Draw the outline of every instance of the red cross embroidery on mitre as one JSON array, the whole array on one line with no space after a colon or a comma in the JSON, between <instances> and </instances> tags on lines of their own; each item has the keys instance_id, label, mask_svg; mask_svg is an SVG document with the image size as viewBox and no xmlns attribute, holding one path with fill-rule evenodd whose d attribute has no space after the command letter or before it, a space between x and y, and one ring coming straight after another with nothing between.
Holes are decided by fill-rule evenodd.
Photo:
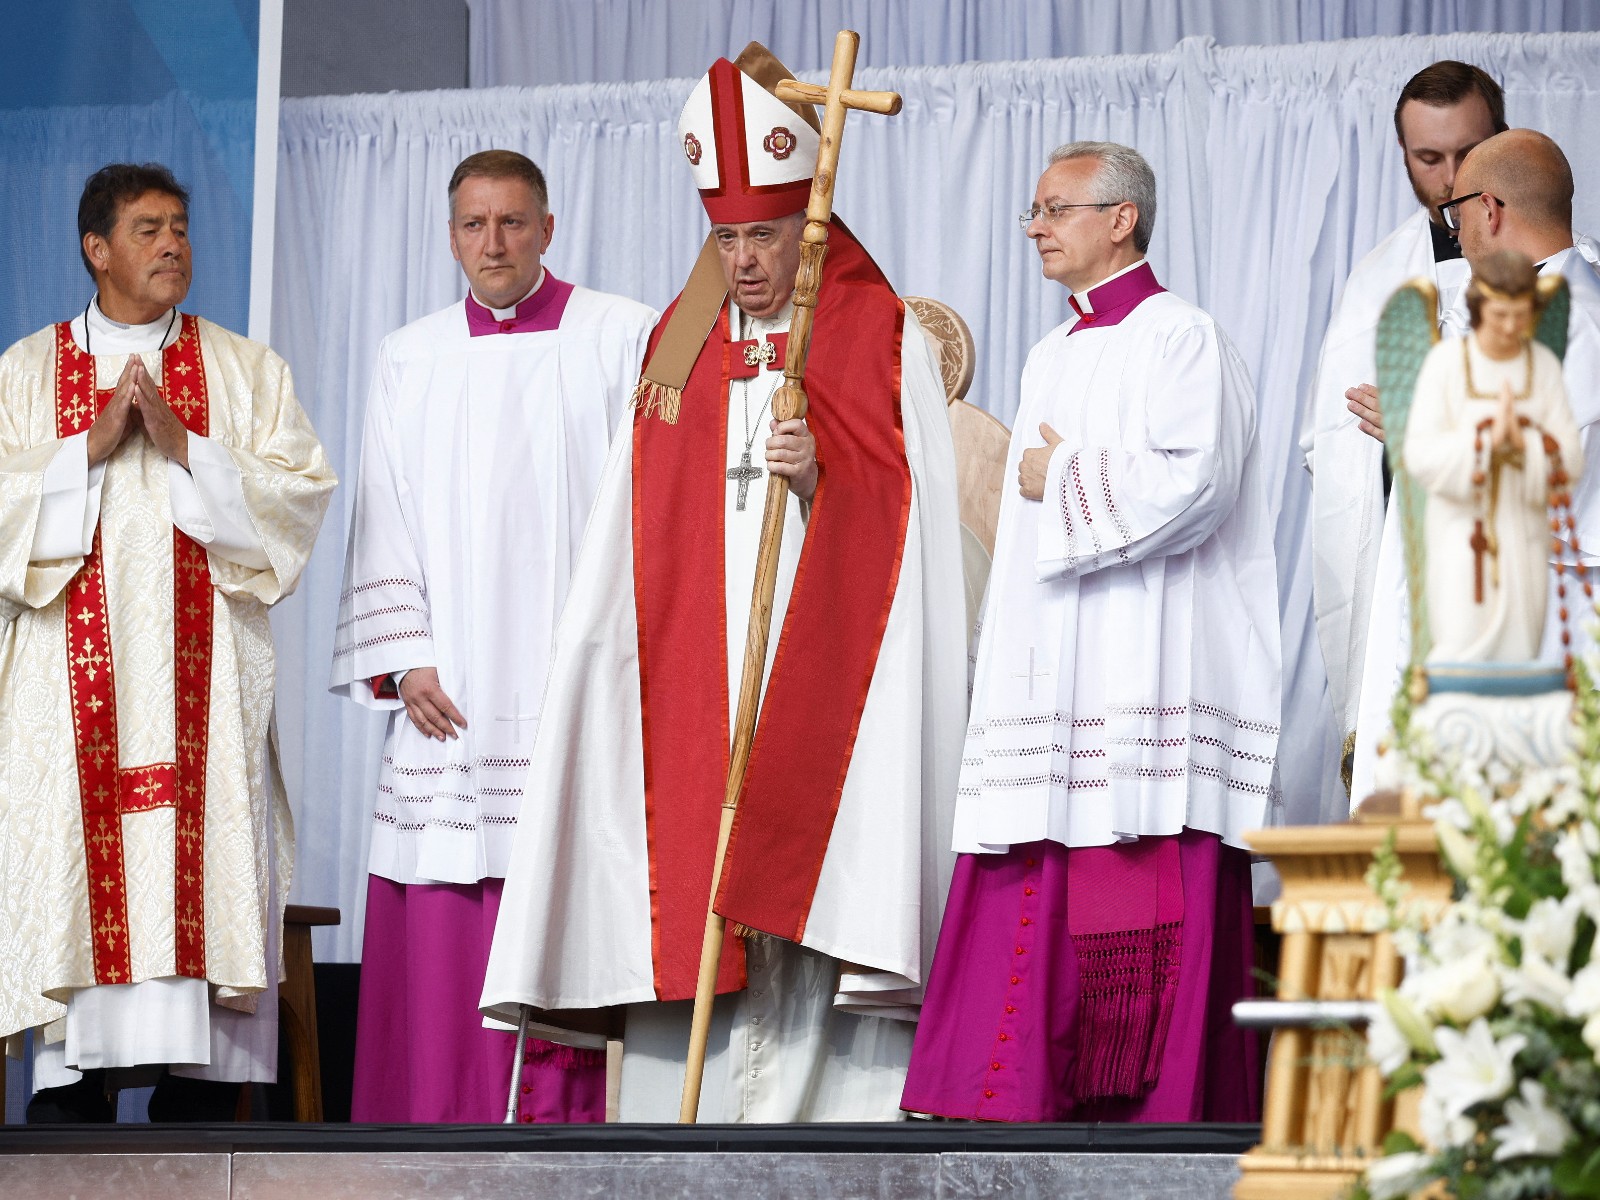
<instances>
[{"instance_id":1,"label":"red cross embroidery on mitre","mask_svg":"<svg viewBox=\"0 0 1600 1200\"><path fill-rule=\"evenodd\" d=\"M765 340L753 339L732 343L729 370L729 379L742 379L755 377L764 363L768 371L780 371L784 369L788 333L768 334Z\"/></svg>"}]
</instances>

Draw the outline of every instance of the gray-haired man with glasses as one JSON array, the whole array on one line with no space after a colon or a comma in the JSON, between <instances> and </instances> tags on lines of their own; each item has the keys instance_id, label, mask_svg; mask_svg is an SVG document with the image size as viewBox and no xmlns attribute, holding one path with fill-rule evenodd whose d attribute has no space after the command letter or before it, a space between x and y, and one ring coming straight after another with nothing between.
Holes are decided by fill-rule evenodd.
<instances>
[{"instance_id":1,"label":"gray-haired man with glasses","mask_svg":"<svg viewBox=\"0 0 1600 1200\"><path fill-rule=\"evenodd\" d=\"M982 1120L1252 1120L1256 1113L1255 1043L1227 1021L1228 1005L1250 992L1250 865L1240 834L1265 822L1275 790L1281 667L1272 532L1258 466L1253 383L1232 344L1208 314L1163 289L1145 258L1156 216L1156 178L1137 151L1111 143L1076 142L1054 152L1023 223L1047 277L1070 289L1073 315L1035 346L1026 365L1009 461L1018 483L1002 500L957 796L954 841L959 858L918 1030L903 1108Z\"/></svg>"}]
</instances>

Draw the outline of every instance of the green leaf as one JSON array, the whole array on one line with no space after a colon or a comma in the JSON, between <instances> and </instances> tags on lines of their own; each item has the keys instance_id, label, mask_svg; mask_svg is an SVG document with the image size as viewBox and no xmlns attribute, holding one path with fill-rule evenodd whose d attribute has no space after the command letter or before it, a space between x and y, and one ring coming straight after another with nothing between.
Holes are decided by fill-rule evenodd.
<instances>
[{"instance_id":1,"label":"green leaf","mask_svg":"<svg viewBox=\"0 0 1600 1200\"><path fill-rule=\"evenodd\" d=\"M1556 1163L1554 1169L1554 1181L1560 1195L1600 1200L1600 1149L1586 1155L1584 1146L1575 1146L1567 1151Z\"/></svg>"},{"instance_id":2,"label":"green leaf","mask_svg":"<svg viewBox=\"0 0 1600 1200\"><path fill-rule=\"evenodd\" d=\"M1400 1130L1393 1130L1385 1138L1383 1142L1383 1156L1389 1156L1402 1153L1420 1151L1423 1147L1409 1134Z\"/></svg>"},{"instance_id":3,"label":"green leaf","mask_svg":"<svg viewBox=\"0 0 1600 1200\"><path fill-rule=\"evenodd\" d=\"M1413 1087L1420 1086L1423 1081L1422 1068L1415 1063L1408 1062L1401 1067L1387 1080L1383 1094L1384 1099L1392 1099L1401 1093Z\"/></svg>"}]
</instances>

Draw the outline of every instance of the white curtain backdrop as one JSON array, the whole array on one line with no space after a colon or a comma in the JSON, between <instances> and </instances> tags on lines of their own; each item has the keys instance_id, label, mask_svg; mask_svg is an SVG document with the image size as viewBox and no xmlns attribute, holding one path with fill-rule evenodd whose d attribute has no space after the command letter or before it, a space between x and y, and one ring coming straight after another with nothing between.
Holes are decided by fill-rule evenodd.
<instances>
[{"instance_id":1,"label":"white curtain backdrop","mask_svg":"<svg viewBox=\"0 0 1600 1200\"><path fill-rule=\"evenodd\" d=\"M1286 680L1286 733L1282 761L1289 820L1311 821L1343 814L1310 608L1307 480L1295 450L1301 402L1327 316L1350 265L1412 210L1390 117L1399 86L1423 64L1448 56L1479 63L1505 83L1510 121L1550 132L1575 159L1579 228L1600 229L1600 164L1581 156L1600 96L1600 35L1461 34L1227 49L1197 38L1159 55L864 70L859 85L901 91L906 107L898 118L852 117L843 145L837 208L902 292L940 297L966 316L980 348L972 399L1010 423L1026 350L1065 314L1065 292L1039 278L1037 260L1016 224L1051 147L1076 138L1129 142L1148 156L1158 176L1161 204L1150 258L1166 287L1209 308L1238 343L1260 389L1260 441L1276 485ZM680 160L675 119L690 81L286 100L282 108L274 340L295 370L300 392L344 480L353 481L367 382L383 334L464 294L464 285L447 249L445 187L453 164L470 152L500 145L529 153L548 173L557 228L548 264L558 276L664 305L684 279L705 231L705 219ZM323 934L321 958L358 958L367 833L382 725L325 689L352 489L343 488L299 593L276 613L281 662L279 728L301 839L295 899L342 907L346 924Z\"/></svg>"},{"instance_id":2,"label":"white curtain backdrop","mask_svg":"<svg viewBox=\"0 0 1600 1200\"><path fill-rule=\"evenodd\" d=\"M1164 52L1186 37L1208 36L1225 45L1275 45L1329 39L1457 32L1556 32L1600 29L1600 0L1172 0L789 0L469 0L469 83L474 87L609 82L694 76L720 55L731 55L752 39L768 44L795 72L827 68L836 31L846 27L862 34L861 67L913 66Z\"/></svg>"}]
</instances>

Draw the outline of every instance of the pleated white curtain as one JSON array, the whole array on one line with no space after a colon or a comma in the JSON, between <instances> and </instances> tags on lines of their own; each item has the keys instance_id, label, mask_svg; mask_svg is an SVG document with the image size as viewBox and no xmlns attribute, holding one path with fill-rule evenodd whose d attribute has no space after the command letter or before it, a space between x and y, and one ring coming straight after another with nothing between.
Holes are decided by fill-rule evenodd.
<instances>
[{"instance_id":1,"label":"pleated white curtain","mask_svg":"<svg viewBox=\"0 0 1600 1200\"><path fill-rule=\"evenodd\" d=\"M1578 227L1600 229L1600 166L1583 156L1586 112L1600 111L1600 35L1463 34L1235 49L1195 38L1162 55L864 70L859 85L901 91L906 103L898 118L853 117L844 141L837 208L901 290L951 302L971 324L980 352L972 399L1010 423L1026 350L1065 314L1065 292L1039 278L1037 260L1015 222L1053 145L1080 137L1124 141L1144 151L1157 173L1161 204L1150 258L1165 286L1210 308L1239 345L1260 389L1260 437L1277 493L1287 704L1283 765L1289 820L1310 821L1341 815L1320 659L1311 626L1307 480L1294 448L1304 392L1327 316L1351 263L1410 212L1412 201L1390 123L1395 94L1412 72L1443 56L1478 62L1505 82L1510 120L1546 130L1570 151L1578 177ZM368 378L383 334L464 294L447 247L445 185L456 161L495 145L523 150L547 170L557 227L548 263L557 275L664 306L684 279L705 232L705 219L680 160L675 119L690 81L289 100L282 106L274 340L295 369L301 394L343 478L353 481ZM382 735L378 721L325 691L351 492L334 505L300 593L278 610L281 744L302 835L295 898L342 907L347 922L318 945L323 958L358 958L367 832Z\"/></svg>"},{"instance_id":2,"label":"pleated white curtain","mask_svg":"<svg viewBox=\"0 0 1600 1200\"><path fill-rule=\"evenodd\" d=\"M827 68L836 31L845 27L863 34L861 66L910 66L1164 52L1186 37L1208 36L1225 45L1274 45L1326 39L1454 32L1556 32L1600 29L1599 0L1179 0L670 0L470 0L469 81L473 87L607 82L694 76L719 55L731 55L752 39L766 43L796 72Z\"/></svg>"}]
</instances>

